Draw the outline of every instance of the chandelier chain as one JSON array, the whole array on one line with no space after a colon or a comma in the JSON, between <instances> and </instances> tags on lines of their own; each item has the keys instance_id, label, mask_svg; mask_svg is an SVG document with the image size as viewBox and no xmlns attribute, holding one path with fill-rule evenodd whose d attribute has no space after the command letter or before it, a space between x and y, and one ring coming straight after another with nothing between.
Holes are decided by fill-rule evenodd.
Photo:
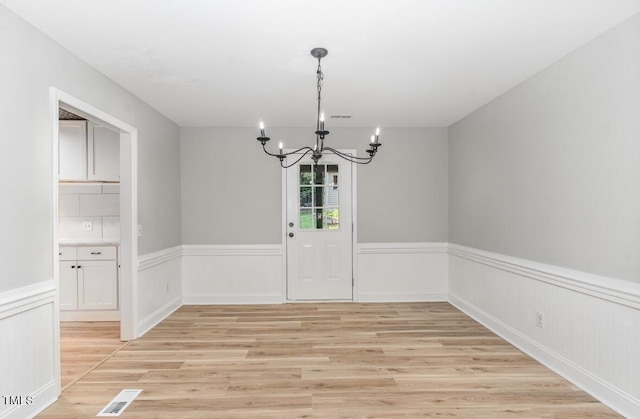
<instances>
[{"instance_id":1,"label":"chandelier chain","mask_svg":"<svg viewBox=\"0 0 640 419\"><path fill-rule=\"evenodd\" d=\"M320 118L321 110L321 93L323 81L324 76L321 67L321 60L322 59L318 58L317 79L317 90L318 94L317 103L317 107L316 132L321 130ZM318 134L316 134L316 149L321 148L321 140Z\"/></svg>"},{"instance_id":2,"label":"chandelier chain","mask_svg":"<svg viewBox=\"0 0 640 419\"><path fill-rule=\"evenodd\" d=\"M324 76L321 68L320 59L318 60L317 79L318 101L319 99L320 101L322 87Z\"/></svg>"}]
</instances>

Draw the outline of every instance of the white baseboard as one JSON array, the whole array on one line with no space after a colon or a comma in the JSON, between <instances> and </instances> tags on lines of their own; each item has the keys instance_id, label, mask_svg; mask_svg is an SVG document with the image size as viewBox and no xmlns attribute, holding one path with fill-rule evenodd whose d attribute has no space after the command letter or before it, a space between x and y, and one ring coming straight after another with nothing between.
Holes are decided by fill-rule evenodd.
<instances>
[{"instance_id":1,"label":"white baseboard","mask_svg":"<svg viewBox=\"0 0 640 419\"><path fill-rule=\"evenodd\" d=\"M69 311L60 311L60 321L66 322L75 321L120 321L120 310L71 310Z\"/></svg>"},{"instance_id":2,"label":"white baseboard","mask_svg":"<svg viewBox=\"0 0 640 419\"><path fill-rule=\"evenodd\" d=\"M461 310L542 363L626 417L640 417L640 362L636 354L640 353L640 313L637 305L640 294L635 292L636 286L616 279L599 277L589 274L450 244L450 302ZM536 313L542 313L545 319L543 328L536 327Z\"/></svg>"},{"instance_id":3,"label":"white baseboard","mask_svg":"<svg viewBox=\"0 0 640 419\"><path fill-rule=\"evenodd\" d=\"M243 304L280 304L284 303L282 293L274 293L270 294L266 293L254 293L244 292L242 293L222 293L197 296L185 296L183 300L185 305L220 305Z\"/></svg>"},{"instance_id":4,"label":"white baseboard","mask_svg":"<svg viewBox=\"0 0 640 419\"><path fill-rule=\"evenodd\" d=\"M182 306L183 300L181 294L166 303L155 311L139 321L136 330L136 336L142 336Z\"/></svg>"},{"instance_id":5,"label":"white baseboard","mask_svg":"<svg viewBox=\"0 0 640 419\"><path fill-rule=\"evenodd\" d=\"M390 302L442 302L448 300L448 295L446 291L442 291L440 292L431 293L411 292L359 292L357 300L359 302L375 302L379 303Z\"/></svg>"}]
</instances>

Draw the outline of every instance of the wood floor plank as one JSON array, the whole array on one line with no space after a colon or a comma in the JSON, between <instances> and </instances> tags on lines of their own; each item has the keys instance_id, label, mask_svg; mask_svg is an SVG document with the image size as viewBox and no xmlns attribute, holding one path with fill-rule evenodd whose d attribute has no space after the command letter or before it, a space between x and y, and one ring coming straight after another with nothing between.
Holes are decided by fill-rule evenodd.
<instances>
[{"instance_id":1,"label":"wood floor plank","mask_svg":"<svg viewBox=\"0 0 640 419\"><path fill-rule=\"evenodd\" d=\"M125 345L120 339L120 322L61 322L60 327L61 343L61 389L66 388L102 362L113 353Z\"/></svg>"},{"instance_id":2,"label":"wood floor plank","mask_svg":"<svg viewBox=\"0 0 640 419\"><path fill-rule=\"evenodd\" d=\"M620 416L447 303L311 303L274 305L184 306L138 340L124 344L113 338L114 325L101 329L80 323L62 337L63 371L88 367L91 371L65 389L59 400L39 416L46 418L94 417L122 388L140 388L144 391L123 413L122 417L199 418L374 418L417 417L507 418L607 418Z\"/></svg>"}]
</instances>

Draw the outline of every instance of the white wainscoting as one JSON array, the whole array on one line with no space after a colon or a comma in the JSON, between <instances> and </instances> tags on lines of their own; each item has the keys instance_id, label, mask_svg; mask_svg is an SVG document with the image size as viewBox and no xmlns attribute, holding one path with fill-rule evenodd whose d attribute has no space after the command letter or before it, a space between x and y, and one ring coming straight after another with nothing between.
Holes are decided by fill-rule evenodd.
<instances>
[{"instance_id":1,"label":"white wainscoting","mask_svg":"<svg viewBox=\"0 0 640 419\"><path fill-rule=\"evenodd\" d=\"M0 381L0 396L5 397L12 396L13 400L0 398L0 418L25 418L34 416L56 400L59 393L59 354L57 350L59 346L59 327L55 304L56 290L53 281L49 280L6 292L0 294L0 369L2 377Z\"/></svg>"},{"instance_id":2,"label":"white wainscoting","mask_svg":"<svg viewBox=\"0 0 640 419\"><path fill-rule=\"evenodd\" d=\"M180 307L183 301L181 280L182 270L182 246L178 246L139 256L138 261L138 309L137 316L139 320L136 327L136 336L141 336Z\"/></svg>"},{"instance_id":3,"label":"white wainscoting","mask_svg":"<svg viewBox=\"0 0 640 419\"><path fill-rule=\"evenodd\" d=\"M640 284L608 278L450 244L450 272L449 286L451 303L498 334L626 417L640 417ZM543 329L536 326L536 312L544 315Z\"/></svg>"},{"instance_id":4,"label":"white wainscoting","mask_svg":"<svg viewBox=\"0 0 640 419\"><path fill-rule=\"evenodd\" d=\"M284 302L283 264L284 258L282 245L184 245L182 263L182 291L185 304L244 304L253 303L276 304Z\"/></svg>"},{"instance_id":5,"label":"white wainscoting","mask_svg":"<svg viewBox=\"0 0 640 419\"><path fill-rule=\"evenodd\" d=\"M439 301L448 301L448 243L434 243L361 243L356 246L356 300L362 302Z\"/></svg>"}]
</instances>

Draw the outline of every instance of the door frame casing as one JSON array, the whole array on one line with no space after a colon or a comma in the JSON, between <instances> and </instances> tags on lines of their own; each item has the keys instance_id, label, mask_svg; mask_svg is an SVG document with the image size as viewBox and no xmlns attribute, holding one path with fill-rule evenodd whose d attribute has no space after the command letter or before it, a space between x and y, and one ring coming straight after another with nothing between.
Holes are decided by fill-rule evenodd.
<instances>
[{"instance_id":1,"label":"door frame casing","mask_svg":"<svg viewBox=\"0 0 640 419\"><path fill-rule=\"evenodd\" d=\"M289 300L287 296L288 274L288 241L286 240L287 234L287 201L288 197L287 184L287 169L281 169L282 210L281 227L282 247L283 251L281 267L282 275L282 299L283 303L303 303L308 301ZM352 229L351 243L352 273L352 279L353 283L352 290L352 301L357 303L358 289L357 262L356 248L357 238L357 164L351 162L351 195ZM356 149L338 149L338 151L355 156L357 156ZM282 151L286 153L295 151L295 149L286 149ZM295 165L290 168L292 169L298 165Z\"/></svg>"},{"instance_id":2,"label":"door frame casing","mask_svg":"<svg viewBox=\"0 0 640 419\"><path fill-rule=\"evenodd\" d=\"M60 320L59 309L59 231L58 220L59 216L58 165L59 135L58 113L60 107L74 112L81 116L102 124L120 133L120 223L121 233L119 262L121 266L119 281L119 300L121 332L121 341L136 339L137 309L137 267L138 263L137 222L137 129L103 111L96 108L69 94L54 87L50 87L51 134L52 154L51 193L52 253L53 277L56 294L54 306L54 320L56 331L54 335L55 360L54 358L56 380L60 386L60 333L59 324Z\"/></svg>"}]
</instances>

